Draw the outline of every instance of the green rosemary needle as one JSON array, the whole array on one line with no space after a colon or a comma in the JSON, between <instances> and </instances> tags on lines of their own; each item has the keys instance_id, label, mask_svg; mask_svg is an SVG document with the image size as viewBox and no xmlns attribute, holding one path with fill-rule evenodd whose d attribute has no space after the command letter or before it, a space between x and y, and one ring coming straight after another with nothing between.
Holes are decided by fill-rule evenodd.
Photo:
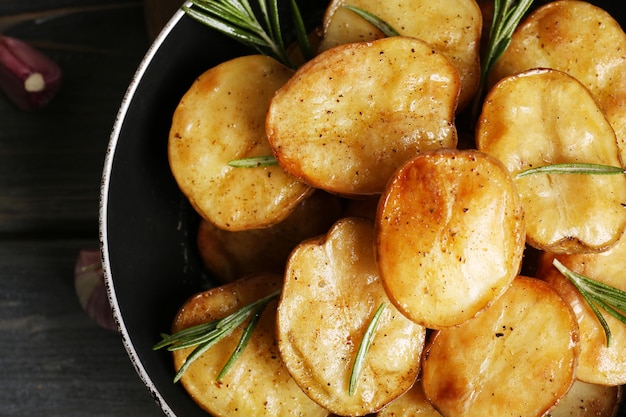
<instances>
[{"instance_id":1,"label":"green rosemary needle","mask_svg":"<svg viewBox=\"0 0 626 417\"><path fill-rule=\"evenodd\" d=\"M377 16L361 8L355 6L347 5L343 5L342 7L352 11L372 25L380 31L387 37L399 36L399 34L393 27L383 20Z\"/></svg>"},{"instance_id":2,"label":"green rosemary needle","mask_svg":"<svg viewBox=\"0 0 626 417\"><path fill-rule=\"evenodd\" d=\"M483 97L488 77L494 65L507 49L511 42L512 35L522 19L533 3L533 0L495 0L493 18L489 34L489 38L486 51L481 61L481 76L478 89L474 98L473 109L474 114L477 115L479 111L479 107Z\"/></svg>"},{"instance_id":3,"label":"green rosemary needle","mask_svg":"<svg viewBox=\"0 0 626 417\"><path fill-rule=\"evenodd\" d=\"M264 309L265 305L261 305L254 310L254 314L248 323L235 349L230 357L218 375L216 379L219 382L223 377L230 369L238 359L241 355L245 349L255 328L259 321L262 313Z\"/></svg>"},{"instance_id":4,"label":"green rosemary needle","mask_svg":"<svg viewBox=\"0 0 626 417\"><path fill-rule=\"evenodd\" d=\"M251 157L236 159L228 162L228 166L239 168L251 168L276 165L279 164L273 155L262 155L264 156Z\"/></svg>"},{"instance_id":5,"label":"green rosemary needle","mask_svg":"<svg viewBox=\"0 0 626 417\"><path fill-rule=\"evenodd\" d=\"M174 378L174 383L178 381L191 364L217 343L229 335L252 315L252 318L244 330L237 347L218 376L219 381L239 357L245 348L258 321L262 312L269 303L280 295L280 289L270 294L245 306L222 319L190 327L170 335L165 334L161 335L162 340L154 346L153 351L165 348L170 352L195 346L194 350L190 353L185 362L178 371Z\"/></svg>"},{"instance_id":6,"label":"green rosemary needle","mask_svg":"<svg viewBox=\"0 0 626 417\"><path fill-rule=\"evenodd\" d=\"M350 396L354 395L367 353L372 343L381 317L386 307L386 303L382 302L379 306L371 320L367 328L361 341L355 357L350 377L349 386L349 394Z\"/></svg>"},{"instance_id":7,"label":"green rosemary needle","mask_svg":"<svg viewBox=\"0 0 626 417\"><path fill-rule=\"evenodd\" d=\"M556 259L554 259L553 264L561 274L567 278L577 289L585 301L593 311L602 326L606 336L607 347L611 341L611 331L604 317L599 308L601 308L624 324L626 324L626 292L603 283L589 278L575 272L569 269Z\"/></svg>"},{"instance_id":8,"label":"green rosemary needle","mask_svg":"<svg viewBox=\"0 0 626 417\"><path fill-rule=\"evenodd\" d=\"M279 15L278 0L257 0L261 18L258 17L248 0L191 0L191 7L182 6L183 11L189 16L203 24L228 36L256 50L260 53L274 58L290 68L294 68L286 49ZM302 18L296 1L292 0L290 4L295 27L296 36L299 46L308 59L311 55L311 50Z\"/></svg>"},{"instance_id":9,"label":"green rosemary needle","mask_svg":"<svg viewBox=\"0 0 626 417\"><path fill-rule=\"evenodd\" d=\"M574 174L597 175L608 175L625 174L626 172L622 167L618 167L598 164L580 163L563 163L561 164L554 164L523 170L516 174L516 178L520 178L526 176L534 174Z\"/></svg>"}]
</instances>

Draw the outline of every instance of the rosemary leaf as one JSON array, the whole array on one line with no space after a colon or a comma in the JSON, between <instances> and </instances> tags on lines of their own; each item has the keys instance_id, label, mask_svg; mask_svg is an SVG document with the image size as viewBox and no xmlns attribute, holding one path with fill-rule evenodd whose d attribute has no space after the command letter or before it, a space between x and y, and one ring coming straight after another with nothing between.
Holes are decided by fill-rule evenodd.
<instances>
[{"instance_id":1,"label":"rosemary leaf","mask_svg":"<svg viewBox=\"0 0 626 417\"><path fill-rule=\"evenodd\" d=\"M259 322L262 312L264 311L265 305L260 305L255 311L253 316L247 325L235 349L230 357L218 375L216 379L219 382L223 377L230 369L241 355L248 343L254 330Z\"/></svg>"},{"instance_id":2,"label":"rosemary leaf","mask_svg":"<svg viewBox=\"0 0 626 417\"><path fill-rule=\"evenodd\" d=\"M186 14L203 24L209 26L218 31L245 44L258 50L261 52L260 48L267 47L266 41L262 38L253 33L242 29L242 27L237 27L223 21L215 18L212 16L187 7L182 7Z\"/></svg>"},{"instance_id":3,"label":"rosemary leaf","mask_svg":"<svg viewBox=\"0 0 626 417\"><path fill-rule=\"evenodd\" d=\"M216 328L216 322L211 322L190 327L186 329L180 331L172 335L165 334L161 334L162 339L160 342L153 346L153 350L157 350L173 345L175 345L189 339L196 338L213 330Z\"/></svg>"},{"instance_id":4,"label":"rosemary leaf","mask_svg":"<svg viewBox=\"0 0 626 417\"><path fill-rule=\"evenodd\" d=\"M182 10L189 16L197 21L234 39L254 49L259 53L273 57L290 68L294 68L285 47L283 30L280 19L278 0L257 0L258 9L256 14L248 0L190 0L190 6L182 6ZM307 37L301 35L306 33L306 29L295 0L291 0L291 6L293 19L296 25L295 30L298 42L302 51L306 52L305 56L311 56Z\"/></svg>"},{"instance_id":5,"label":"rosemary leaf","mask_svg":"<svg viewBox=\"0 0 626 417\"><path fill-rule=\"evenodd\" d=\"M598 281L592 280L582 275L572 272L579 281L586 292L590 294L593 299L604 309L620 321L626 324L626 314L622 313L626 310L626 292L610 286Z\"/></svg>"},{"instance_id":6,"label":"rosemary leaf","mask_svg":"<svg viewBox=\"0 0 626 417\"><path fill-rule=\"evenodd\" d=\"M256 30L258 26L254 21L249 18L254 15L246 1L232 3L227 1L195 0L192 3L203 10L211 13L217 16L222 16L221 20L226 20L235 23L239 26L248 28L250 30Z\"/></svg>"},{"instance_id":7,"label":"rosemary leaf","mask_svg":"<svg viewBox=\"0 0 626 417\"><path fill-rule=\"evenodd\" d=\"M576 288L597 317L605 333L607 344L609 347L611 340L611 331L607 322L603 315L598 308L599 307L626 325L626 291L615 288L572 271L563 265L558 259L554 259L553 264L561 274L567 278Z\"/></svg>"},{"instance_id":8,"label":"rosemary leaf","mask_svg":"<svg viewBox=\"0 0 626 417\"><path fill-rule=\"evenodd\" d=\"M622 167L618 167L598 164L580 163L563 163L561 164L553 164L524 170L516 174L516 178L520 178L526 176L534 174L574 174L597 175L609 175L624 174L626 172Z\"/></svg>"},{"instance_id":9,"label":"rosemary leaf","mask_svg":"<svg viewBox=\"0 0 626 417\"><path fill-rule=\"evenodd\" d=\"M226 329L222 329L218 332L214 333L213 337L200 344L189 354L184 363L179 369L175 376L173 381L174 383L178 382L183 375L192 363L193 363L200 357L208 350L220 341L229 334Z\"/></svg>"},{"instance_id":10,"label":"rosemary leaf","mask_svg":"<svg viewBox=\"0 0 626 417\"><path fill-rule=\"evenodd\" d=\"M254 13L248 1L246 0L235 1L225 0L218 0L216 1L234 10L239 11L242 16L253 16ZM210 2L212 0L202 0Z\"/></svg>"},{"instance_id":11,"label":"rosemary leaf","mask_svg":"<svg viewBox=\"0 0 626 417\"><path fill-rule=\"evenodd\" d=\"M266 20L267 24L270 29L270 36L275 40L277 45L283 50L285 50L285 47L283 39L278 6L278 0L269 0L269 15L267 15L268 10L265 10L266 16ZM265 1L261 1L260 4L265 5Z\"/></svg>"},{"instance_id":12,"label":"rosemary leaf","mask_svg":"<svg viewBox=\"0 0 626 417\"><path fill-rule=\"evenodd\" d=\"M360 375L362 370L366 355L372 343L381 317L386 307L386 303L384 302L380 304L368 326L361 341L354 360L349 383L349 394L350 396L354 395Z\"/></svg>"},{"instance_id":13,"label":"rosemary leaf","mask_svg":"<svg viewBox=\"0 0 626 417\"><path fill-rule=\"evenodd\" d=\"M343 5L343 7L355 13L375 27L380 31L387 37L399 36L399 32L398 32L390 25L386 22L381 19L377 16L365 10L355 6L347 5Z\"/></svg>"},{"instance_id":14,"label":"rosemary leaf","mask_svg":"<svg viewBox=\"0 0 626 417\"><path fill-rule=\"evenodd\" d=\"M265 156L250 157L233 160L228 162L228 166L239 168L250 168L268 166L277 165L278 163L273 155L267 155Z\"/></svg>"},{"instance_id":15,"label":"rosemary leaf","mask_svg":"<svg viewBox=\"0 0 626 417\"><path fill-rule=\"evenodd\" d=\"M154 345L153 350L158 350L163 348L172 351L188 348L195 346L195 348L189 355L175 376L174 382L178 381L191 364L200 357L209 349L224 338L228 336L251 316L253 317L248 325L244 331L241 339L235 351L227 363L228 369L237 360L247 343L262 311L271 301L279 296L280 290L276 291L243 307L222 319L184 329L171 335L163 334L160 342ZM222 370L221 375L229 369Z\"/></svg>"},{"instance_id":16,"label":"rosemary leaf","mask_svg":"<svg viewBox=\"0 0 626 417\"><path fill-rule=\"evenodd\" d=\"M526 13L531 7L533 0L494 0L494 12L489 34L489 38L486 51L481 61L481 76L477 92L475 96L472 110L474 115L478 115L480 104L484 95L487 81L493 67L497 61L503 54L510 44L513 33Z\"/></svg>"},{"instance_id":17,"label":"rosemary leaf","mask_svg":"<svg viewBox=\"0 0 626 417\"><path fill-rule=\"evenodd\" d=\"M291 2L293 13L293 19L295 24L296 32L296 36L305 60L307 61L314 57L314 53L310 44L305 24L300 11L297 4L295 0L291 0Z\"/></svg>"}]
</instances>

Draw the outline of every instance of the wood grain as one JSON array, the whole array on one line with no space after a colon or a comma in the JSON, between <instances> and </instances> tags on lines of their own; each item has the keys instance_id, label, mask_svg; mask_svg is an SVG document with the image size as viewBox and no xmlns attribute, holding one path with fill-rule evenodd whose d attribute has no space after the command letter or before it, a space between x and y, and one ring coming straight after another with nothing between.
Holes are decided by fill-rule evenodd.
<instances>
[{"instance_id":1,"label":"wood grain","mask_svg":"<svg viewBox=\"0 0 626 417\"><path fill-rule=\"evenodd\" d=\"M0 93L0 333L0 403L2 416L163 416L134 370L117 333L100 328L84 314L75 295L73 281L74 265L79 249L98 246L98 212L101 174L110 133L121 101L136 69L150 43L141 0L66 0L0 0L0 32L29 42L58 62L65 74L61 91L51 104L36 112L21 112Z\"/></svg>"}]
</instances>

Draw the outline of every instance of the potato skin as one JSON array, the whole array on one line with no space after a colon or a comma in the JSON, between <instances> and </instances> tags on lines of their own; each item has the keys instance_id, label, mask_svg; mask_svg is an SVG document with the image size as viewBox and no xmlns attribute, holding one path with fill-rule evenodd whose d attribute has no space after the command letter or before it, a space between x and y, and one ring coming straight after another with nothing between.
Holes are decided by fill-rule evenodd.
<instances>
[{"instance_id":1,"label":"potato skin","mask_svg":"<svg viewBox=\"0 0 626 417\"><path fill-rule=\"evenodd\" d=\"M553 289L541 280L519 276L501 297L476 317L458 326L437 331L424 350L422 384L427 397L444 416L464 417L477 416L540 417L554 406L568 391L574 380L578 347L578 329L575 317L569 307Z\"/></svg>"},{"instance_id":2,"label":"potato skin","mask_svg":"<svg viewBox=\"0 0 626 417\"><path fill-rule=\"evenodd\" d=\"M309 416L326 417L328 412L308 398L295 383L281 361L276 343L275 323L276 313L276 300L267 306L244 351L229 372L218 382L216 378L235 348L241 336L243 326L237 329L194 362L183 375L180 381L189 394L199 406L216 417L242 417ZM280 288L282 283L282 276L274 274L260 274L230 283L195 295L185 302L176 316L172 326L174 332L199 324L220 319L248 304ZM179 369L194 347L173 352L175 369Z\"/></svg>"},{"instance_id":3,"label":"potato skin","mask_svg":"<svg viewBox=\"0 0 626 417\"><path fill-rule=\"evenodd\" d=\"M377 215L376 254L382 279L390 298L406 316L428 328L435 329L457 325L474 316L503 293L520 271L525 237L523 211L518 193L509 174L501 163L489 155L473 150L459 150L441 149L424 153L407 162L393 177L382 196Z\"/></svg>"},{"instance_id":4,"label":"potato skin","mask_svg":"<svg viewBox=\"0 0 626 417\"><path fill-rule=\"evenodd\" d=\"M455 147L457 143L456 127L453 122L460 85L459 75L448 59L421 40L405 37L391 37L375 41L342 45L323 52L302 66L290 80L276 92L271 102L266 121L268 139L276 158L286 172L314 187L345 196L354 196L380 194L389 178L400 165L421 151L442 147Z\"/></svg>"},{"instance_id":5,"label":"potato skin","mask_svg":"<svg viewBox=\"0 0 626 417\"><path fill-rule=\"evenodd\" d=\"M180 189L201 216L221 229L235 231L267 227L286 218L300 201L310 194L311 189L284 172L279 165L249 169L231 167L227 164L233 160L254 156L271 155L271 150L267 141L264 125L268 104L274 92L290 78L293 72L270 57L258 55L249 55L223 62L200 75L181 99L174 113L168 139L168 155L171 171Z\"/></svg>"}]
</instances>

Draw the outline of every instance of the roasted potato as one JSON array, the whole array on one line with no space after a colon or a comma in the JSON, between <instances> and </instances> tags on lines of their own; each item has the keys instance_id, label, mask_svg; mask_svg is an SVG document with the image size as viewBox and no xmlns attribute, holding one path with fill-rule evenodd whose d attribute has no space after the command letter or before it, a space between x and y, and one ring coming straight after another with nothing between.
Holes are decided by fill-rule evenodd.
<instances>
[{"instance_id":1,"label":"roasted potato","mask_svg":"<svg viewBox=\"0 0 626 417\"><path fill-rule=\"evenodd\" d=\"M276 301L267 306L244 351L226 375L218 382L217 376L234 350L242 334L242 327L236 330L191 364L180 380L186 390L198 405L215 417L246 416L328 416L328 412L307 397L290 376L281 361L276 342L275 324L276 312ZM282 279L280 275L261 274L249 277L197 294L184 303L174 320L172 331L176 332L200 324L218 320L254 301L271 293L281 287ZM194 347L173 351L174 365L178 371Z\"/></svg>"},{"instance_id":2,"label":"roasted potato","mask_svg":"<svg viewBox=\"0 0 626 417\"><path fill-rule=\"evenodd\" d=\"M491 85L507 76L516 74L532 68L552 68L566 72L580 81L591 91L616 133L618 140L622 162L626 161L626 53L626 35L618 22L604 10L587 2L566 0L551 2L539 8L526 19L517 29L507 50L495 65L491 74ZM568 110L576 111L576 106L568 105Z\"/></svg>"},{"instance_id":3,"label":"roasted potato","mask_svg":"<svg viewBox=\"0 0 626 417\"><path fill-rule=\"evenodd\" d=\"M375 412L410 388L418 375L425 336L425 329L404 317L390 302L380 281L373 254L373 222L363 218L345 218L338 221L325 236L304 242L294 250L288 261L283 289L278 309L278 345L285 365L302 390L316 402L336 414L354 416ZM372 344L365 356L364 363L353 396L349 391L351 374L358 349L373 316L382 303L386 304L379 321Z\"/></svg>"},{"instance_id":4,"label":"roasted potato","mask_svg":"<svg viewBox=\"0 0 626 417\"><path fill-rule=\"evenodd\" d=\"M200 256L205 267L222 283L229 282L253 273L272 272L283 274L287 258L294 247L305 239L324 234L342 213L343 205L339 197L321 191L317 191L300 203L285 220L267 228L248 230L233 232L220 229L208 221L201 221L198 229L197 242Z\"/></svg>"},{"instance_id":5,"label":"roasted potato","mask_svg":"<svg viewBox=\"0 0 626 417\"><path fill-rule=\"evenodd\" d=\"M329 5L324 16L323 33L319 50L325 50L342 44L373 40L385 37L382 33L355 13L342 6L347 5L358 7L377 16L393 27L399 34L424 40L450 60L459 73L461 81L458 109L464 108L476 91L480 77L479 48L482 25L482 14L475 0L456 0L443 2L428 0L395 1L385 0L332 0Z\"/></svg>"},{"instance_id":6,"label":"roasted potato","mask_svg":"<svg viewBox=\"0 0 626 417\"><path fill-rule=\"evenodd\" d=\"M563 72L549 69L540 69L528 71L503 79L488 94L476 127L476 142L478 149L500 159L513 176L529 168L562 163L589 163L621 167L615 132L589 92L579 81ZM524 207L528 243L538 249L561 253L601 251L615 243L626 226L626 179L625 175L536 174L514 179Z\"/></svg>"},{"instance_id":7,"label":"roasted potato","mask_svg":"<svg viewBox=\"0 0 626 417\"><path fill-rule=\"evenodd\" d=\"M382 196L377 215L376 255L382 280L391 300L410 319L428 328L436 329L460 324L474 316L502 294L520 271L525 236L522 205L512 179L502 164L489 155L473 150L440 149L422 154L407 162L393 177Z\"/></svg>"},{"instance_id":8,"label":"roasted potato","mask_svg":"<svg viewBox=\"0 0 626 417\"><path fill-rule=\"evenodd\" d=\"M626 271L624 267L624 261L626 257L626 236L622 236L614 246L605 252L599 253L560 255L545 253L541 256L537 273L537 277L544 279L557 290L565 300L569 302L577 317L580 328L580 339L581 351L577 373L577 377L586 382L607 385L615 385L626 384L626 325L617 319L600 309L604 316L611 330L611 343L607 347L607 340L603 329L596 316L575 287L552 264L555 257L564 265L571 270L587 277L619 289L626 291Z\"/></svg>"},{"instance_id":9,"label":"roasted potato","mask_svg":"<svg viewBox=\"0 0 626 417\"><path fill-rule=\"evenodd\" d=\"M294 73L268 56L252 55L233 59L208 70L197 79L182 98L175 110L169 135L168 150L170 167L180 189L203 218L224 230L237 231L266 227L285 219L303 198L310 194L311 188L283 172L280 166L261 167L253 169L236 168L228 165L230 161L244 158L271 154L264 128L264 123L269 101L277 88L282 86Z\"/></svg>"},{"instance_id":10,"label":"roasted potato","mask_svg":"<svg viewBox=\"0 0 626 417\"><path fill-rule=\"evenodd\" d=\"M576 380L566 395L549 414L547 417L618 417L619 405L622 398L622 388L618 386L608 386L596 384L591 384Z\"/></svg>"},{"instance_id":11,"label":"roasted potato","mask_svg":"<svg viewBox=\"0 0 626 417\"><path fill-rule=\"evenodd\" d=\"M269 142L280 165L290 174L314 187L345 196L380 194L389 178L400 165L421 151L442 147L455 147L457 142L456 128L453 122L460 83L457 71L448 60L423 41L406 37L392 37L371 42L342 45L323 52L301 67L291 79L277 91L269 107L266 126Z\"/></svg>"},{"instance_id":12,"label":"roasted potato","mask_svg":"<svg viewBox=\"0 0 626 417\"><path fill-rule=\"evenodd\" d=\"M569 306L551 287L541 280L519 276L515 280L502 297L476 317L458 326L437 331L427 346L423 358L422 384L426 396L444 416L457 417L484 416L541 417L564 397L574 381L578 348L578 329L575 317Z\"/></svg>"}]
</instances>

